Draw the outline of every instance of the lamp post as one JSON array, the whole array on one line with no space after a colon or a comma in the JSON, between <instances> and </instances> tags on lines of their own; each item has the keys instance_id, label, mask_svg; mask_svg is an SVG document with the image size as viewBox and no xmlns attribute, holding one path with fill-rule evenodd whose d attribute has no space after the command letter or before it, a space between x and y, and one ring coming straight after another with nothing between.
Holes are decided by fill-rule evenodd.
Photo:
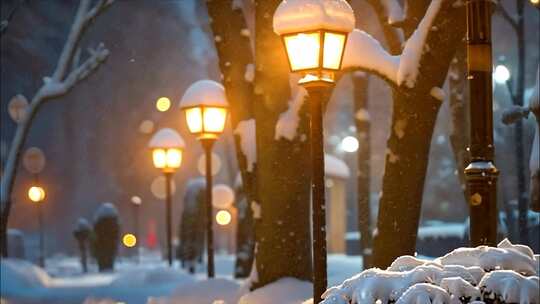
<instances>
[{"instance_id":1,"label":"lamp post","mask_svg":"<svg viewBox=\"0 0 540 304\"><path fill-rule=\"evenodd\" d=\"M133 208L134 227L134 231L136 238L140 238L139 231L139 219L140 217L139 212L142 202L141 198L138 196L132 196L131 199L132 204ZM139 242L135 243L137 255L137 262L141 261L140 260L140 253Z\"/></svg>"},{"instance_id":2,"label":"lamp post","mask_svg":"<svg viewBox=\"0 0 540 304\"><path fill-rule=\"evenodd\" d=\"M299 80L299 84L306 88L309 94L311 122L312 193L313 276L314 287L313 294L314 303L318 303L327 286L325 191L324 178L323 106L324 100L329 94L335 84L334 73L340 70L348 34L354 29L355 19L353 11L345 0L303 0L306 5L300 6L302 1L282 1L274 14L273 21L274 32L281 36L286 52L291 72L301 73L303 77ZM299 12L298 7L303 7Z\"/></svg>"},{"instance_id":3,"label":"lamp post","mask_svg":"<svg viewBox=\"0 0 540 304\"><path fill-rule=\"evenodd\" d=\"M44 224L42 210L42 204L45 198L45 192L43 188L36 185L29 188L28 192L28 196L31 201L37 204L38 212L39 236L39 254L40 252L39 261L39 265L44 268L44 261L45 257L44 250L44 229L43 231Z\"/></svg>"},{"instance_id":4,"label":"lamp post","mask_svg":"<svg viewBox=\"0 0 540 304\"><path fill-rule=\"evenodd\" d=\"M180 167L182 160L182 156L185 145L184 141L178 133L172 129L168 128L165 128L158 131L152 138L149 143L152 153L154 166L158 169L161 169L164 175L165 179L166 205L166 234L168 265L172 266L172 218L171 211L172 207L171 186L171 181L173 173Z\"/></svg>"},{"instance_id":5,"label":"lamp post","mask_svg":"<svg viewBox=\"0 0 540 304\"><path fill-rule=\"evenodd\" d=\"M209 278L214 278L214 251L212 226L213 222L212 195L212 148L219 135L223 132L227 116L228 106L223 86L215 81L207 80L201 80L192 84L183 95L180 103L180 107L185 113L186 120L189 131L196 136L201 143L205 152L206 166L206 193L205 197L206 219L207 241L207 273Z\"/></svg>"},{"instance_id":6,"label":"lamp post","mask_svg":"<svg viewBox=\"0 0 540 304\"><path fill-rule=\"evenodd\" d=\"M468 75L471 100L470 104L471 132L469 149L471 162L465 170L470 210L470 242L472 246L485 245L495 245L497 233L497 219L496 186L499 171L493 163L494 152L493 137L492 83L491 17L492 11L492 2L488 0L466 0L467 28Z\"/></svg>"}]
</instances>

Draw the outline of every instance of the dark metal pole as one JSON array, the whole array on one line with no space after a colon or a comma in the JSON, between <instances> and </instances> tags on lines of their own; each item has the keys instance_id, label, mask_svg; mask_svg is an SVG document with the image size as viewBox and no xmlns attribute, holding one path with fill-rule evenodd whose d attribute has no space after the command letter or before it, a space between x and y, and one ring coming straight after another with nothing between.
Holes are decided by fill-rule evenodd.
<instances>
[{"instance_id":1,"label":"dark metal pole","mask_svg":"<svg viewBox=\"0 0 540 304\"><path fill-rule=\"evenodd\" d=\"M326 87L315 86L308 87L311 119L311 137L312 171L312 218L313 250L313 288L314 303L319 303L322 295L326 290L327 284L327 267L326 244L326 224L325 201L324 166L324 153L323 130L322 106L324 94Z\"/></svg>"},{"instance_id":2,"label":"dark metal pole","mask_svg":"<svg viewBox=\"0 0 540 304\"><path fill-rule=\"evenodd\" d=\"M491 18L492 12L492 2L488 0L466 0L467 28L468 76L470 92L471 141L469 148L471 162L465 170L470 210L470 242L472 246L485 245L495 245L497 234L497 215L496 185L499 172L493 163L494 154L493 135L492 82Z\"/></svg>"},{"instance_id":3,"label":"dark metal pole","mask_svg":"<svg viewBox=\"0 0 540 304\"><path fill-rule=\"evenodd\" d=\"M213 233L213 219L212 196L212 149L215 139L202 139L201 142L205 152L206 168L206 190L205 201L206 215L207 249L207 272L208 278L213 278L215 274L214 265L214 256Z\"/></svg>"},{"instance_id":4,"label":"dark metal pole","mask_svg":"<svg viewBox=\"0 0 540 304\"><path fill-rule=\"evenodd\" d=\"M42 205L43 201L37 202L38 206L38 212L39 232L39 245L40 251L39 249L40 255L39 260L39 264L42 269L45 265L45 259L44 238L44 223L43 218Z\"/></svg>"},{"instance_id":5,"label":"dark metal pole","mask_svg":"<svg viewBox=\"0 0 540 304\"><path fill-rule=\"evenodd\" d=\"M171 181L172 173L166 171L165 175L166 187L166 222L167 248L167 252L168 262L169 266L172 266L172 223L171 212L172 204L171 189L170 185Z\"/></svg>"},{"instance_id":6,"label":"dark metal pole","mask_svg":"<svg viewBox=\"0 0 540 304\"><path fill-rule=\"evenodd\" d=\"M138 264L140 261L140 250L139 228L139 211L140 205L136 204L133 204L134 208L134 225L136 240L135 251L136 249L136 260Z\"/></svg>"}]
</instances>

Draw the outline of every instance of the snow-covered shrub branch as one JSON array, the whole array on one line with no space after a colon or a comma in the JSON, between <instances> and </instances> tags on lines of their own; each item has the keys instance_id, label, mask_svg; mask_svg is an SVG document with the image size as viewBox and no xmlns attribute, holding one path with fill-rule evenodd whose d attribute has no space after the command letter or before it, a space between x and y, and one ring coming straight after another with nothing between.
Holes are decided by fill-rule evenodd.
<instances>
[{"instance_id":1,"label":"snow-covered shrub branch","mask_svg":"<svg viewBox=\"0 0 540 304\"><path fill-rule=\"evenodd\" d=\"M446 303L450 304L467 303L483 299L498 299L508 303L539 303L538 257L533 254L531 249L527 246L511 244L508 240L504 240L496 247L480 246L476 248L459 248L442 257L432 261L419 259L409 256L403 256L395 260L387 270L383 270L376 268L368 269L345 281L340 285L332 287L323 294L324 304L353 304L360 303L364 304L381 303Z\"/></svg>"},{"instance_id":2,"label":"snow-covered shrub branch","mask_svg":"<svg viewBox=\"0 0 540 304\"><path fill-rule=\"evenodd\" d=\"M101 0L92 7L90 0L81 0L73 23L55 69L51 76L43 78L44 82L43 86L38 90L28 106L24 117L17 127L7 158L4 172L1 183L1 196L0 196L2 216L2 221L7 221L11 204L10 198L14 182L16 175L16 171L23 145L33 120L39 108L44 102L65 94L79 82L98 68L106 59L110 52L100 43L97 48L89 50L90 55L82 64L78 65L79 43L88 26L93 22L95 18L109 6L114 1L110 0Z\"/></svg>"}]
</instances>

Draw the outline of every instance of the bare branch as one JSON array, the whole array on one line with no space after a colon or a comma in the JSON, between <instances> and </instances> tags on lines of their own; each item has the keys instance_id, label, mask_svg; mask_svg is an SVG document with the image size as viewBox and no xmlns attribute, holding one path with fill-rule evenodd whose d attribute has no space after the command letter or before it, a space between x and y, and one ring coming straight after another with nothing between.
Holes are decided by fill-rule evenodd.
<instances>
[{"instance_id":1,"label":"bare branch","mask_svg":"<svg viewBox=\"0 0 540 304\"><path fill-rule=\"evenodd\" d=\"M503 5L502 2L500 2L497 8L496 12L498 12L504 20L506 20L515 31L517 31L517 26L518 26L516 21L509 13Z\"/></svg>"},{"instance_id":2,"label":"bare branch","mask_svg":"<svg viewBox=\"0 0 540 304\"><path fill-rule=\"evenodd\" d=\"M92 23L95 18L109 6L115 1L113 0L100 0L86 15L86 21L85 19L86 24L88 24Z\"/></svg>"}]
</instances>

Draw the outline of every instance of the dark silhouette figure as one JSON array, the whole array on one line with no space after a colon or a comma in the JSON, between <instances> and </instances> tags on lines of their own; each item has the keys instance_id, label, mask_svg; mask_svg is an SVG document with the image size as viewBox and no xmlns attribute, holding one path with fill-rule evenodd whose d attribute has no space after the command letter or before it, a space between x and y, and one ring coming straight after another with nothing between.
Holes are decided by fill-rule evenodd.
<instances>
[{"instance_id":1,"label":"dark silhouette figure","mask_svg":"<svg viewBox=\"0 0 540 304\"><path fill-rule=\"evenodd\" d=\"M100 272L114 270L114 261L117 254L118 247L120 226L116 207L110 203L103 203L97 211L94 218L94 232L92 236L92 251L93 255L97 261L99 270Z\"/></svg>"},{"instance_id":2,"label":"dark silhouette figure","mask_svg":"<svg viewBox=\"0 0 540 304\"><path fill-rule=\"evenodd\" d=\"M82 269L85 274L88 270L87 263L87 245L89 241L90 236L92 232L92 229L88 221L84 218L79 218L78 222L73 233L74 236L78 243L80 254L80 260Z\"/></svg>"}]
</instances>

